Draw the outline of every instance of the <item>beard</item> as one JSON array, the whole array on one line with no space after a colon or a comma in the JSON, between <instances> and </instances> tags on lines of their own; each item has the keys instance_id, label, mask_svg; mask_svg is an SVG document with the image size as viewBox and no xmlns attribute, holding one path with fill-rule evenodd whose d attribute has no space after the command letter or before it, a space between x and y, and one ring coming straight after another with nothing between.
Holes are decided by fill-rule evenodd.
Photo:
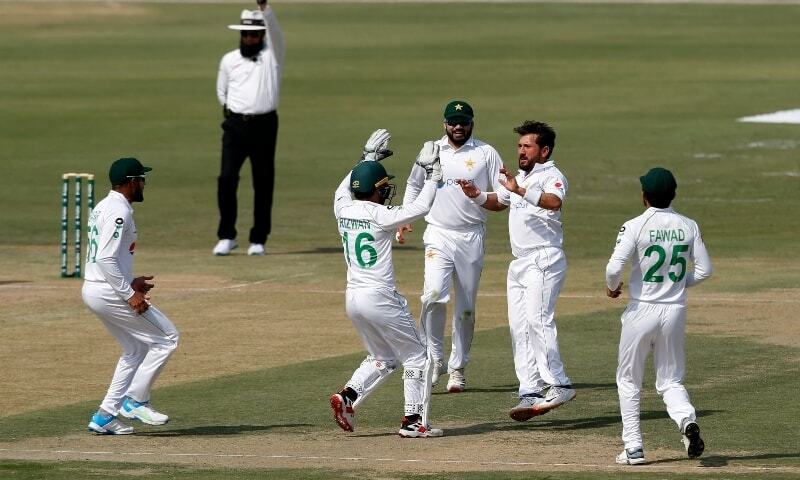
<instances>
[{"instance_id":1,"label":"beard","mask_svg":"<svg viewBox=\"0 0 800 480\"><path fill-rule=\"evenodd\" d=\"M239 48L240 52L243 57L248 58L255 60L255 59L263 48L264 44L263 38L262 41L256 44L252 45L247 45L241 42Z\"/></svg>"},{"instance_id":2,"label":"beard","mask_svg":"<svg viewBox=\"0 0 800 480\"><path fill-rule=\"evenodd\" d=\"M459 139L455 139L453 132L449 131L450 130L445 129L445 133L452 144L460 147L464 144L470 139L472 131L471 129L466 129L465 127L463 134L463 138Z\"/></svg>"}]
</instances>

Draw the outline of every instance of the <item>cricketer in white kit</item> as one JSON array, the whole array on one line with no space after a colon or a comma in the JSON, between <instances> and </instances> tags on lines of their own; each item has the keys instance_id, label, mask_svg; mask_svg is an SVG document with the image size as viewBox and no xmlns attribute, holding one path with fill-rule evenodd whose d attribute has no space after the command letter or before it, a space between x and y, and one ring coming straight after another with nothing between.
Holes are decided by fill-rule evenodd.
<instances>
[{"instance_id":1,"label":"cricketer in white kit","mask_svg":"<svg viewBox=\"0 0 800 480\"><path fill-rule=\"evenodd\" d=\"M565 280L567 266L563 246L561 210L568 188L567 179L550 158L554 147L556 134L550 126L542 122L526 121L514 130L520 137L518 142L519 172L515 177L502 167L501 187L494 193L483 192L473 183L463 180L459 181L463 191L477 205L489 210L500 211L510 207L509 230L512 253L515 258L509 265L507 280L507 297L509 322L516 375L519 381L519 404L510 410L510 416L519 422L549 412L577 396L565 371L558 346L555 316L556 301Z\"/></svg>"},{"instance_id":2,"label":"cricketer in white kit","mask_svg":"<svg viewBox=\"0 0 800 480\"><path fill-rule=\"evenodd\" d=\"M443 176L443 185L439 190L430 213L425 218L427 225L423 238L425 249L424 283L420 323L426 334L429 349L436 366L433 373L433 385L437 385L439 376L444 371L444 348L443 343L446 318L446 305L449 300L452 284L455 296L452 319L452 346L446 372L450 374L446 390L455 394L467 388L464 370L469 361L469 355L474 333L476 297L483 265L486 212L463 195L455 180L466 179L482 190L496 190L501 187L498 178L502 161L497 151L491 146L473 137L473 110L467 102L457 100L447 103L444 112L445 136L438 140ZM408 178L403 203L412 202L418 195L425 182L425 170L415 164ZM411 230L410 226L402 226L398 231L398 240L404 244L404 232Z\"/></svg>"},{"instance_id":3,"label":"cricketer in white kit","mask_svg":"<svg viewBox=\"0 0 800 480\"><path fill-rule=\"evenodd\" d=\"M82 297L89 310L96 315L123 348L123 353L118 362L111 383L98 411L92 418L88 427L90 431L101 434L132 434L133 428L116 419L118 414L152 425L162 425L168 422L168 416L153 409L149 404L151 388L178 344L179 334L171 321L148 301L152 276L133 277L133 260L137 237L131 204L143 201L145 173L152 169L143 166L136 158L120 158L112 164L109 173L112 188L107 197L96 205L88 220L88 247L85 279L82 289Z\"/></svg>"},{"instance_id":4,"label":"cricketer in white kit","mask_svg":"<svg viewBox=\"0 0 800 480\"><path fill-rule=\"evenodd\" d=\"M420 219L429 211L436 195L437 184L441 177L437 146L432 142L425 143L416 161L428 171L423 188L415 201L396 207L383 204L394 195L394 186L388 182L393 178L378 161L391 155L388 145L390 134L383 128L372 133L366 144L362 160L344 179L335 192L334 209L347 267L346 312L359 334L368 354L341 391L330 396L330 402L336 423L345 431L354 431L355 409L402 363L403 369L405 408L399 436L412 438L443 436L442 430L429 427L428 419L430 388L430 367L425 344L407 307L407 301L396 289L392 258L392 240L397 227Z\"/></svg>"},{"instance_id":5,"label":"cricketer in white kit","mask_svg":"<svg viewBox=\"0 0 800 480\"><path fill-rule=\"evenodd\" d=\"M712 266L696 222L675 212L670 206L678 184L669 170L656 167L640 178L646 212L627 222L620 228L613 253L606 268L606 294L614 299L621 294L623 269L631 264L629 291L630 300L621 318L621 330L616 378L623 426L622 437L624 449L615 460L622 464L641 464L645 461L640 423L640 401L646 357L653 351L657 391L665 403L669 416L679 427L689 459L699 457L704 449L695 412L683 383L685 368L684 342L686 318L686 288L696 285L712 275ZM691 270L687 260L694 264Z\"/></svg>"}]
</instances>

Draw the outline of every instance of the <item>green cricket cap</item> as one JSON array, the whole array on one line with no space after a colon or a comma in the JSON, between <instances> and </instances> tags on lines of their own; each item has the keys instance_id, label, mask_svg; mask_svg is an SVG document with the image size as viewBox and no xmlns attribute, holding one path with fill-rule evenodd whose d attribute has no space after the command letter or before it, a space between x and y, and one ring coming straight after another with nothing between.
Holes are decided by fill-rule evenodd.
<instances>
[{"instance_id":1,"label":"green cricket cap","mask_svg":"<svg viewBox=\"0 0 800 480\"><path fill-rule=\"evenodd\" d=\"M639 178L642 186L642 190L646 193L658 196L674 194L677 188L677 183L672 173L667 169L660 167L656 167L651 169L644 175Z\"/></svg>"},{"instance_id":2,"label":"green cricket cap","mask_svg":"<svg viewBox=\"0 0 800 480\"><path fill-rule=\"evenodd\" d=\"M370 193L374 188L378 188L388 183L394 176L388 174L382 164L376 161L362 161L352 170L350 178L350 187L351 191L361 193Z\"/></svg>"},{"instance_id":3,"label":"green cricket cap","mask_svg":"<svg viewBox=\"0 0 800 480\"><path fill-rule=\"evenodd\" d=\"M444 121L472 121L474 115L472 107L466 102L462 100L454 100L447 104L444 111Z\"/></svg>"},{"instance_id":4,"label":"green cricket cap","mask_svg":"<svg viewBox=\"0 0 800 480\"><path fill-rule=\"evenodd\" d=\"M113 162L109 170L109 178L112 185L122 185L132 178L137 177L144 177L146 173L153 169L149 167L143 166L138 159L131 157L124 157Z\"/></svg>"}]
</instances>

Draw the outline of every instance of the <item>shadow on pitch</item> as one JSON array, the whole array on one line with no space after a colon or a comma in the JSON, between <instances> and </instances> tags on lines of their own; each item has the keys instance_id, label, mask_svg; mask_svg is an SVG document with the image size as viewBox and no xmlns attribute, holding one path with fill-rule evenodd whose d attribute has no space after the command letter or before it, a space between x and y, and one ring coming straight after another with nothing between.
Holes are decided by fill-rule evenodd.
<instances>
[{"instance_id":1,"label":"shadow on pitch","mask_svg":"<svg viewBox=\"0 0 800 480\"><path fill-rule=\"evenodd\" d=\"M137 432L138 436L165 437L188 436L224 436L269 431L275 429L298 427L310 427L315 425L311 424L295 423L291 424L259 425L215 425L201 426L178 429Z\"/></svg>"},{"instance_id":2,"label":"shadow on pitch","mask_svg":"<svg viewBox=\"0 0 800 480\"><path fill-rule=\"evenodd\" d=\"M723 467L727 466L730 461L757 460L782 459L785 458L800 458L800 451L793 453L772 453L748 455L713 455L703 456L698 459L699 466L708 468ZM679 457L658 460L651 462L647 464L666 464L676 462L684 462L688 460L684 455Z\"/></svg>"},{"instance_id":3,"label":"shadow on pitch","mask_svg":"<svg viewBox=\"0 0 800 480\"><path fill-rule=\"evenodd\" d=\"M487 422L464 427L448 428L444 431L446 436L457 436L476 435L498 431L509 431L513 432L520 431L542 430L553 431L569 431L602 428L613 426L621 426L621 420L619 414L584 418L561 419L556 417L557 413L552 412L525 422ZM661 420L668 419L666 412L659 410L641 412L641 421ZM720 411L710 410L697 411L697 417L708 416Z\"/></svg>"}]
</instances>

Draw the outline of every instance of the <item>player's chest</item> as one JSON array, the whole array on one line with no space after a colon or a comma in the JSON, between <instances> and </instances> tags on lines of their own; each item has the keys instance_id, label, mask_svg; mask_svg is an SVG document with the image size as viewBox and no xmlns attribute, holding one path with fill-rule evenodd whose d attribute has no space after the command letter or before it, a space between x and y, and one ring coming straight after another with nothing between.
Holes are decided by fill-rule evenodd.
<instances>
[{"instance_id":1,"label":"player's chest","mask_svg":"<svg viewBox=\"0 0 800 480\"><path fill-rule=\"evenodd\" d=\"M479 150L471 150L466 152L459 152L447 155L440 156L444 176L450 178L471 179L479 177L485 177L487 170L487 163L485 158Z\"/></svg>"}]
</instances>

